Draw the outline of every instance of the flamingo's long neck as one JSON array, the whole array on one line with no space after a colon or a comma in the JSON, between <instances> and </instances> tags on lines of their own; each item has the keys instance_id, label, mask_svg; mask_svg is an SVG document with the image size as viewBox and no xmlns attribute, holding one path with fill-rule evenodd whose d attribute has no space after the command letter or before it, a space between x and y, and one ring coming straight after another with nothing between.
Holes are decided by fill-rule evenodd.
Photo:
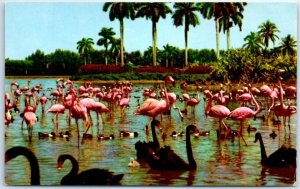
<instances>
[{"instance_id":1,"label":"flamingo's long neck","mask_svg":"<svg viewBox=\"0 0 300 189\"><path fill-rule=\"evenodd\" d=\"M280 77L278 77L279 90L280 96L279 94L280 105L282 109L284 108L283 97L283 90Z\"/></svg>"},{"instance_id":2,"label":"flamingo's long neck","mask_svg":"<svg viewBox=\"0 0 300 189\"><path fill-rule=\"evenodd\" d=\"M205 112L207 115L210 110L212 105L212 95L209 91L208 96L208 100L205 110Z\"/></svg>"},{"instance_id":3,"label":"flamingo's long neck","mask_svg":"<svg viewBox=\"0 0 300 189\"><path fill-rule=\"evenodd\" d=\"M250 93L250 94L252 98L255 105L256 109L254 113L254 115L258 114L260 110L260 107L257 102L255 98L251 92Z\"/></svg>"},{"instance_id":4,"label":"flamingo's long neck","mask_svg":"<svg viewBox=\"0 0 300 189\"><path fill-rule=\"evenodd\" d=\"M186 129L186 148L188 159L189 165L189 169L194 170L195 170L197 166L193 156L193 154L191 146L190 134L191 126L188 126Z\"/></svg>"},{"instance_id":5,"label":"flamingo's long neck","mask_svg":"<svg viewBox=\"0 0 300 189\"><path fill-rule=\"evenodd\" d=\"M261 161L264 165L267 161L267 157L264 144L261 136L259 136L259 139L258 137L260 143L261 153Z\"/></svg>"}]
</instances>

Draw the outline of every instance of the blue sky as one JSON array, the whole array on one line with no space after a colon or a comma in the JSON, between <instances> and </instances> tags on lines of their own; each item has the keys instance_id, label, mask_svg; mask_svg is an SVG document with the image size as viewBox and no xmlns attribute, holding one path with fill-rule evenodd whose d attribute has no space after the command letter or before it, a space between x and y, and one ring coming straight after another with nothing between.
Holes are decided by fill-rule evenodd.
<instances>
[{"instance_id":1,"label":"blue sky","mask_svg":"<svg viewBox=\"0 0 300 189\"><path fill-rule=\"evenodd\" d=\"M11 2L5 4L5 58L16 59L22 59L35 52L38 48L47 54L53 52L58 49L77 51L76 47L76 43L84 37L89 37L94 39L95 44L99 38L98 34L102 27L112 27L116 33L116 37L119 37L119 20L110 21L108 17L108 13L102 11L103 3L89 2L88 3L76 2L53 3L39 2L32 3L26 2ZM231 31L231 47L236 48L241 47L244 43L244 37L248 35L252 31L258 31L258 26L262 23L269 19L274 22L280 31L278 35L280 39L290 34L297 40L297 4L289 2L287 3L279 2L249 3L245 8L244 15L242 32L235 26ZM131 52L137 50L141 50L142 52L152 45L151 21L144 18L138 18L133 21L129 20L125 20L125 47L126 51ZM214 49L216 45L215 40L215 22L212 20L205 20L199 13L200 25L195 28L191 27L189 34L189 48L200 49L206 48L210 49ZM184 27L182 26L176 28L170 15L165 19L161 19L157 25L158 33L158 49L167 43L180 48L184 49ZM221 32L221 49L226 49L226 36ZM103 48L94 44L94 49L103 49Z\"/></svg>"}]
</instances>

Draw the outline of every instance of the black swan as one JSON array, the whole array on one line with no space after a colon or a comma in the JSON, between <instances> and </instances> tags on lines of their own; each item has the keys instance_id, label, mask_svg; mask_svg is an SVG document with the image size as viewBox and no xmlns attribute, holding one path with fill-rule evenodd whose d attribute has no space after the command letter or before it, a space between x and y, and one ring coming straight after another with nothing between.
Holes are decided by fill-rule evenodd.
<instances>
[{"instance_id":1,"label":"black swan","mask_svg":"<svg viewBox=\"0 0 300 189\"><path fill-rule=\"evenodd\" d=\"M142 142L140 141L136 142L135 147L137 154L137 159L141 160L146 158L149 153L151 154L158 151L160 147L156 134L155 129L155 127L158 127L161 131L161 126L159 121L155 119L154 118L151 122L151 128L153 140L153 142Z\"/></svg>"},{"instance_id":2,"label":"black swan","mask_svg":"<svg viewBox=\"0 0 300 189\"><path fill-rule=\"evenodd\" d=\"M297 154L296 149L292 148L288 148L284 146L283 146L273 153L267 157L264 145L261 134L260 133L256 133L254 142L257 142L258 139L260 143L261 153L261 161L262 165L273 167L296 167L296 156Z\"/></svg>"},{"instance_id":3,"label":"black swan","mask_svg":"<svg viewBox=\"0 0 300 189\"><path fill-rule=\"evenodd\" d=\"M197 166L196 162L194 159L191 144L190 136L191 132L195 133L199 132L196 126L192 125L188 125L186 129L186 148L188 160L188 164L172 150L169 146L165 146L161 148L160 148L158 152L151 155L149 154L146 159L147 162L151 168L151 169L168 170L195 170Z\"/></svg>"},{"instance_id":4,"label":"black swan","mask_svg":"<svg viewBox=\"0 0 300 189\"><path fill-rule=\"evenodd\" d=\"M32 152L27 148L21 146L17 146L9 149L5 152L5 163L6 163L12 159L16 158L17 156L22 155L26 157L30 163L31 171L31 185L40 185L40 173L39 168L38 161L36 157L33 152Z\"/></svg>"},{"instance_id":5,"label":"black swan","mask_svg":"<svg viewBox=\"0 0 300 189\"><path fill-rule=\"evenodd\" d=\"M70 160L72 164L72 168L70 172L65 176L63 177L61 181L61 185L117 185L122 178L123 178L124 174L113 175L113 173L108 171L104 169L94 168L83 171L82 172L78 174L79 167L78 164L77 160L72 156L67 154L63 154L58 157L58 169L61 169L63 164L66 159Z\"/></svg>"}]
</instances>

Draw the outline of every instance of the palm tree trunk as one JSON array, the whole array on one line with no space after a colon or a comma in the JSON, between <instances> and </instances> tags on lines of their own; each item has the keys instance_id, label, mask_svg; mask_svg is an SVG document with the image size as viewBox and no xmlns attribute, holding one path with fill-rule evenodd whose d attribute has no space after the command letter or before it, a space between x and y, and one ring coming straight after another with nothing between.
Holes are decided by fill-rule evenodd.
<instances>
[{"instance_id":1,"label":"palm tree trunk","mask_svg":"<svg viewBox=\"0 0 300 189\"><path fill-rule=\"evenodd\" d=\"M123 53L124 47L124 40L123 42L124 38L124 24L123 19L120 19L120 31L121 37L120 41L121 45L120 43L121 47L121 67L125 66L124 65L124 51Z\"/></svg>"},{"instance_id":2,"label":"palm tree trunk","mask_svg":"<svg viewBox=\"0 0 300 189\"><path fill-rule=\"evenodd\" d=\"M221 18L217 18L216 21L216 56L218 60L219 58L219 45L220 41L219 40L220 36L219 31L219 19Z\"/></svg>"},{"instance_id":3,"label":"palm tree trunk","mask_svg":"<svg viewBox=\"0 0 300 189\"><path fill-rule=\"evenodd\" d=\"M106 47L105 54L105 64L106 66L108 61L107 58L107 53L108 55L107 50L107 49Z\"/></svg>"},{"instance_id":4,"label":"palm tree trunk","mask_svg":"<svg viewBox=\"0 0 300 189\"><path fill-rule=\"evenodd\" d=\"M189 66L188 65L188 30L189 29L185 28L185 67Z\"/></svg>"},{"instance_id":5,"label":"palm tree trunk","mask_svg":"<svg viewBox=\"0 0 300 189\"><path fill-rule=\"evenodd\" d=\"M154 21L152 21L152 28L153 42L153 53L152 51L153 55L153 66L156 66L157 65L156 60L156 45L157 37L156 26L156 22Z\"/></svg>"},{"instance_id":6,"label":"palm tree trunk","mask_svg":"<svg viewBox=\"0 0 300 189\"><path fill-rule=\"evenodd\" d=\"M227 33L227 50L231 49L230 48L230 28L228 28Z\"/></svg>"}]
</instances>

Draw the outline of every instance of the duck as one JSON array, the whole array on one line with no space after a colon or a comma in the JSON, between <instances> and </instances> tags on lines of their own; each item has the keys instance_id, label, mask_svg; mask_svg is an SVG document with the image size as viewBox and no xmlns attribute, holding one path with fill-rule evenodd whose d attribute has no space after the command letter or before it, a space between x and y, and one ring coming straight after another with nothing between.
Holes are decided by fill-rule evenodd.
<instances>
[{"instance_id":1,"label":"duck","mask_svg":"<svg viewBox=\"0 0 300 189\"><path fill-rule=\"evenodd\" d=\"M49 133L45 132L38 132L39 139L40 138L55 138L56 136L54 132Z\"/></svg>"},{"instance_id":2,"label":"duck","mask_svg":"<svg viewBox=\"0 0 300 189\"><path fill-rule=\"evenodd\" d=\"M248 125L247 132L250 133L252 131L257 131L257 128L255 127L250 126L252 125Z\"/></svg>"},{"instance_id":3,"label":"duck","mask_svg":"<svg viewBox=\"0 0 300 189\"><path fill-rule=\"evenodd\" d=\"M273 125L276 126L280 125L281 124L281 120L277 120L273 118L272 121Z\"/></svg>"},{"instance_id":4,"label":"duck","mask_svg":"<svg viewBox=\"0 0 300 189\"><path fill-rule=\"evenodd\" d=\"M275 130L273 130L271 134L269 136L273 139L275 139L277 135L275 132Z\"/></svg>"},{"instance_id":5,"label":"duck","mask_svg":"<svg viewBox=\"0 0 300 189\"><path fill-rule=\"evenodd\" d=\"M202 132L194 133L195 138L196 137L202 136L206 136L210 135L210 131L200 131Z\"/></svg>"},{"instance_id":6,"label":"duck","mask_svg":"<svg viewBox=\"0 0 300 189\"><path fill-rule=\"evenodd\" d=\"M122 131L120 131L120 137L128 137L133 138L138 137L138 133L136 132Z\"/></svg>"},{"instance_id":7,"label":"duck","mask_svg":"<svg viewBox=\"0 0 300 189\"><path fill-rule=\"evenodd\" d=\"M261 154L261 164L265 166L272 167L281 167L292 168L296 168L296 158L297 152L295 148L288 147L284 145L280 148L268 156L267 157L266 152L264 144L262 138L261 133L257 132L255 136L255 138L254 142L255 144L258 140L260 142Z\"/></svg>"},{"instance_id":8,"label":"duck","mask_svg":"<svg viewBox=\"0 0 300 189\"><path fill-rule=\"evenodd\" d=\"M71 136L72 135L68 132L70 131L64 131L66 132L61 132L59 133L59 137L63 138L67 138Z\"/></svg>"},{"instance_id":9,"label":"duck","mask_svg":"<svg viewBox=\"0 0 300 189\"><path fill-rule=\"evenodd\" d=\"M173 137L181 137L185 135L184 131L178 133L175 131L173 131L171 135Z\"/></svg>"},{"instance_id":10,"label":"duck","mask_svg":"<svg viewBox=\"0 0 300 189\"><path fill-rule=\"evenodd\" d=\"M113 134L112 134L108 136L104 136L103 134L99 134L101 135L98 135L98 140L113 140L115 138Z\"/></svg>"},{"instance_id":11,"label":"duck","mask_svg":"<svg viewBox=\"0 0 300 189\"><path fill-rule=\"evenodd\" d=\"M82 135L83 139L92 139L93 137L93 135L92 134L84 133L83 132L83 137Z\"/></svg>"},{"instance_id":12,"label":"duck","mask_svg":"<svg viewBox=\"0 0 300 189\"><path fill-rule=\"evenodd\" d=\"M129 167L139 167L140 165L141 164L137 161L133 159L135 158L130 158L130 162L128 164Z\"/></svg>"}]
</instances>

